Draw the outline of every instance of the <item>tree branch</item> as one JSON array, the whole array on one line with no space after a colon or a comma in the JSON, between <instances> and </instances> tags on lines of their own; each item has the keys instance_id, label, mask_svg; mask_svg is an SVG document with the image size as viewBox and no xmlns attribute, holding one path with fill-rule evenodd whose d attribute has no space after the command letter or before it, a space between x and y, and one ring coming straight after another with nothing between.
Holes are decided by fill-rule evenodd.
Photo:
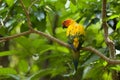
<instances>
[{"instance_id":1,"label":"tree branch","mask_svg":"<svg viewBox=\"0 0 120 80\"><path fill-rule=\"evenodd\" d=\"M85 47L81 49L83 50L87 51L86 50L94 53L107 62L109 63L107 64L120 64L120 60L115 60L108 58L100 52L94 48L92 47Z\"/></svg>"},{"instance_id":2,"label":"tree branch","mask_svg":"<svg viewBox=\"0 0 120 80\"><path fill-rule=\"evenodd\" d=\"M28 8L28 11L30 11L30 8L39 0L34 0L30 5Z\"/></svg>"},{"instance_id":3,"label":"tree branch","mask_svg":"<svg viewBox=\"0 0 120 80\"><path fill-rule=\"evenodd\" d=\"M110 57L110 58L114 59L115 57L115 46L113 41L111 40L110 39L108 35L108 27L106 21L106 6L107 0L103 0L102 3L102 25L104 30L104 34L105 42L107 45L109 49Z\"/></svg>"},{"instance_id":4,"label":"tree branch","mask_svg":"<svg viewBox=\"0 0 120 80\"><path fill-rule=\"evenodd\" d=\"M8 40L22 36L28 34L32 32L32 30L31 32L30 30L25 32L17 34L11 36L5 37L0 38L0 43L3 42L7 41Z\"/></svg>"},{"instance_id":5,"label":"tree branch","mask_svg":"<svg viewBox=\"0 0 120 80\"><path fill-rule=\"evenodd\" d=\"M69 44L65 43L62 41L50 35L46 34L45 33L40 31L34 30L32 31L31 30L18 34L11 36L0 38L0 42L2 42L15 38L28 34L33 33L35 33L45 37L55 42L56 42L61 45L66 47L67 48L71 48ZM90 47L84 47L80 49L82 50L89 51L94 53L104 60L108 62L110 64L120 64L120 60L113 60L109 58L108 58L100 52L94 48Z\"/></svg>"},{"instance_id":6,"label":"tree branch","mask_svg":"<svg viewBox=\"0 0 120 80\"><path fill-rule=\"evenodd\" d=\"M27 20L28 26L30 30L33 30L32 26L29 15L29 11L25 8L25 5L24 5L22 0L20 0L21 5L24 11L27 18Z\"/></svg>"},{"instance_id":7,"label":"tree branch","mask_svg":"<svg viewBox=\"0 0 120 80\"><path fill-rule=\"evenodd\" d=\"M68 48L70 48L70 45L66 43L65 43L58 39L54 37L44 33L40 31L34 30L33 32L43 36L53 41L58 43L59 44Z\"/></svg>"},{"instance_id":8,"label":"tree branch","mask_svg":"<svg viewBox=\"0 0 120 80\"><path fill-rule=\"evenodd\" d=\"M23 0L20 0L22 6L26 15L27 19L28 26L30 29L31 30L22 33L10 36L6 37L4 37L0 38L0 42L2 42L15 38L28 34L33 33L35 33L45 37L53 41L58 43L59 44L68 48L70 48L70 45L61 41L61 40L54 38L54 37L44 33L45 32L38 31L33 29L31 23L29 15L29 13L26 9L22 1ZM115 50L113 42L109 39L108 34L108 28L105 20L106 16L106 7L105 3L106 5L106 0L103 0L103 5L104 3L102 13L102 23L103 21L102 27L103 25L105 36L104 34L106 44L108 45L111 55L111 57L113 57L112 53L115 53ZM108 62L110 64L120 64L120 60L113 60L109 58L108 58L100 52L97 50L91 47L87 47L85 48L85 47L81 49L84 50L89 51L94 53L104 60Z\"/></svg>"},{"instance_id":9,"label":"tree branch","mask_svg":"<svg viewBox=\"0 0 120 80\"><path fill-rule=\"evenodd\" d=\"M102 25L104 30L104 38L105 38L105 42L107 45L109 49L109 55L111 59L106 59L107 62L109 62L110 64L120 64L118 60L113 60L114 59L116 58L116 55L115 55L115 45L114 45L114 42L112 40L110 40L109 36L108 36L108 27L106 22L106 3L107 3L107 0L102 0ZM112 71L112 78L113 80L118 80L118 77L117 77L117 72L114 70ZM111 59L112 59L112 60Z\"/></svg>"}]
</instances>

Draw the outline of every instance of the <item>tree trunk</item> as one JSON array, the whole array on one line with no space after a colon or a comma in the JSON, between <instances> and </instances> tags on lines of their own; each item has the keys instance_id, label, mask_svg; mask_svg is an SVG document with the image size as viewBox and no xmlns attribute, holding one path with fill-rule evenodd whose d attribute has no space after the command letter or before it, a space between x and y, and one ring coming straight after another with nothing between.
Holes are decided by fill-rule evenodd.
<instances>
[{"instance_id":1,"label":"tree trunk","mask_svg":"<svg viewBox=\"0 0 120 80\"><path fill-rule=\"evenodd\" d=\"M9 65L9 57L7 56L4 56L0 57L0 65L3 67L8 67ZM0 51L8 51L9 49L9 41L4 41L6 42L0 43L1 44L0 47Z\"/></svg>"}]
</instances>

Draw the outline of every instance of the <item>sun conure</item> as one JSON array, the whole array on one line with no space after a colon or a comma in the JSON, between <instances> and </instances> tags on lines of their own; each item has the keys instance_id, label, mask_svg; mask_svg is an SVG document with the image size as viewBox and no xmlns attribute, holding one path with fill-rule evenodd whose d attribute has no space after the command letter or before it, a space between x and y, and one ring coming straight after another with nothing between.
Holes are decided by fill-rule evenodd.
<instances>
[{"instance_id":1,"label":"sun conure","mask_svg":"<svg viewBox=\"0 0 120 80\"><path fill-rule=\"evenodd\" d=\"M76 71L77 69L78 64L80 55L80 49L85 39L85 32L84 27L76 22L72 19L68 19L64 21L63 20L62 26L63 24L63 28L67 28L66 35L68 38L68 43L72 46L70 47L74 50L72 50L73 54L72 52L73 57L73 61L75 69Z\"/></svg>"}]
</instances>

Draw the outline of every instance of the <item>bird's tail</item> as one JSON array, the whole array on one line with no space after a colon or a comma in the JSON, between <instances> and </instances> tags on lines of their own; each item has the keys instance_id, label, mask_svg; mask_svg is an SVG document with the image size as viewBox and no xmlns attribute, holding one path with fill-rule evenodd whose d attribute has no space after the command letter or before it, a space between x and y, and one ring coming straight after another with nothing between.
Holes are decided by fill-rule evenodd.
<instances>
[{"instance_id":1,"label":"bird's tail","mask_svg":"<svg viewBox=\"0 0 120 80\"><path fill-rule=\"evenodd\" d=\"M77 71L78 63L79 63L80 51L73 51L73 63L76 71Z\"/></svg>"}]
</instances>

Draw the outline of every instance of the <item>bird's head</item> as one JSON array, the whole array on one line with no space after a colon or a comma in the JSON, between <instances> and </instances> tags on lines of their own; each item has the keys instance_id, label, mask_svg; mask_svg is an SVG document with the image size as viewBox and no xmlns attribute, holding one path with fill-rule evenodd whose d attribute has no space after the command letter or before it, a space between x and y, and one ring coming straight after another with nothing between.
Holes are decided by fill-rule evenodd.
<instances>
[{"instance_id":1,"label":"bird's head","mask_svg":"<svg viewBox=\"0 0 120 80\"><path fill-rule=\"evenodd\" d=\"M71 19L68 19L64 21L63 22L62 24L63 28L68 28L69 25L75 22L75 21Z\"/></svg>"}]
</instances>

